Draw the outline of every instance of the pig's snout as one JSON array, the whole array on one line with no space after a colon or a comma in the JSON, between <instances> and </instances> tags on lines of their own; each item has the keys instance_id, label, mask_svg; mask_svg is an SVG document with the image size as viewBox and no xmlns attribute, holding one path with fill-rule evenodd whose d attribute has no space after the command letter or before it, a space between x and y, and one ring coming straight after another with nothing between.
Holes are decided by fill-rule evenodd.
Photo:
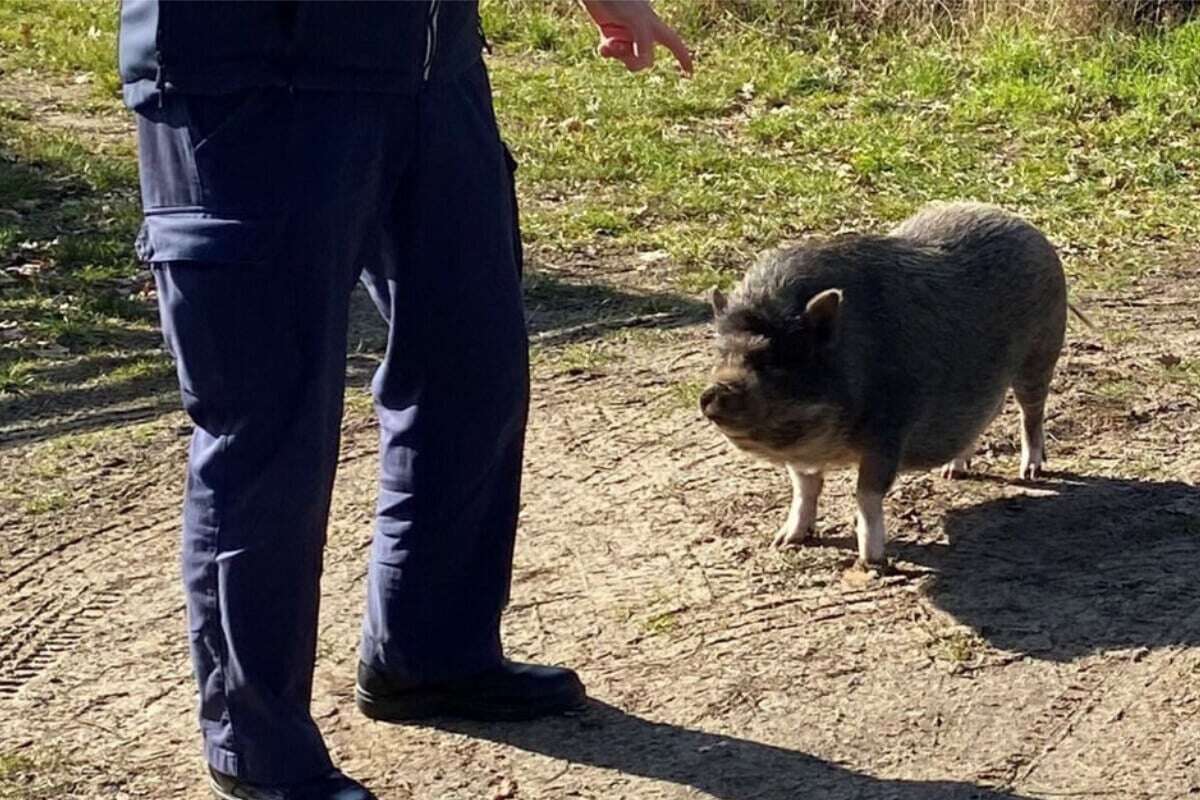
<instances>
[{"instance_id":1,"label":"pig's snout","mask_svg":"<svg viewBox=\"0 0 1200 800\"><path fill-rule=\"evenodd\" d=\"M733 384L717 383L705 388L700 397L700 409L704 416L714 423L719 424L735 419L744 411L746 403L744 388Z\"/></svg>"}]
</instances>

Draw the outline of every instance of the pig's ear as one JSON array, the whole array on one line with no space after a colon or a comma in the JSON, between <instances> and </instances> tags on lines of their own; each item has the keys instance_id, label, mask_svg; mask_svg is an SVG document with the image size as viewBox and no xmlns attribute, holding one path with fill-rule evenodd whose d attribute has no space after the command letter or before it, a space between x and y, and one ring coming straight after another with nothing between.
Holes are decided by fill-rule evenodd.
<instances>
[{"instance_id":1,"label":"pig's ear","mask_svg":"<svg viewBox=\"0 0 1200 800\"><path fill-rule=\"evenodd\" d=\"M728 300L725 294L719 289L714 287L710 293L709 300L715 316L721 316L725 311L728 304Z\"/></svg>"},{"instance_id":2,"label":"pig's ear","mask_svg":"<svg viewBox=\"0 0 1200 800\"><path fill-rule=\"evenodd\" d=\"M840 311L843 298L842 290L836 288L823 291L814 296L806 305L804 317L810 328L814 332L823 340L831 336Z\"/></svg>"}]
</instances>

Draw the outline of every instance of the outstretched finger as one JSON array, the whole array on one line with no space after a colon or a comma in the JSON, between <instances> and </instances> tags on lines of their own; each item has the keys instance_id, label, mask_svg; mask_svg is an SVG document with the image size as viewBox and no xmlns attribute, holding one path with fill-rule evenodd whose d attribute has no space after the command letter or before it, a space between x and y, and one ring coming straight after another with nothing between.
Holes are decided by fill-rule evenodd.
<instances>
[{"instance_id":1,"label":"outstretched finger","mask_svg":"<svg viewBox=\"0 0 1200 800\"><path fill-rule=\"evenodd\" d=\"M659 20L655 26L655 38L669 50L675 57L683 74L690 76L693 72L693 63L690 51L677 32Z\"/></svg>"}]
</instances>

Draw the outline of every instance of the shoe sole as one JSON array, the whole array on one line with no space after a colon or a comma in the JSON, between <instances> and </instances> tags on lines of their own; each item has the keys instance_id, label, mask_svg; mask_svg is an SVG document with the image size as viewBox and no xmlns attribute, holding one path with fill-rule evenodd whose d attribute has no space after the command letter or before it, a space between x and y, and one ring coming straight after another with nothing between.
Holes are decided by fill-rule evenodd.
<instances>
[{"instance_id":1,"label":"shoe sole","mask_svg":"<svg viewBox=\"0 0 1200 800\"><path fill-rule=\"evenodd\" d=\"M241 800L243 799L228 793L224 790L211 778L209 778L209 788L212 794L219 800Z\"/></svg>"},{"instance_id":2,"label":"shoe sole","mask_svg":"<svg viewBox=\"0 0 1200 800\"><path fill-rule=\"evenodd\" d=\"M474 701L467 705L451 695L425 694L419 698L392 698L375 696L356 684L356 706L365 716L376 721L396 723L416 722L440 717L479 721L527 721L544 717L560 715L582 709L587 699L546 701L541 703L523 703L519 705L478 703Z\"/></svg>"}]
</instances>

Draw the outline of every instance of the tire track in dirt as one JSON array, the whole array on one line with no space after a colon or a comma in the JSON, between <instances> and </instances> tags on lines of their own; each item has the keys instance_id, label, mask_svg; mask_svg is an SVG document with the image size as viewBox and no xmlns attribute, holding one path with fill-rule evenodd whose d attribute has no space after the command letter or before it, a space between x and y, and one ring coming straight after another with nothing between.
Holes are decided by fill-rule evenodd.
<instances>
[{"instance_id":1,"label":"tire track in dirt","mask_svg":"<svg viewBox=\"0 0 1200 800\"><path fill-rule=\"evenodd\" d=\"M105 627L109 611L127 599L123 587L131 573L151 568L156 558L147 558L146 545L154 539L170 540L169 531L175 524L176 508L162 506L149 510L150 519L139 524L110 523L80 535L47 546L30 555L0 578L0 593L10 598L0 619L4 633L0 638L0 699L14 696L27 684L54 667L60 659L78 650L91 636L92 632ZM130 553L141 555L131 560Z\"/></svg>"},{"instance_id":2,"label":"tire track in dirt","mask_svg":"<svg viewBox=\"0 0 1200 800\"><path fill-rule=\"evenodd\" d=\"M978 773L977 778L983 783L1004 790L1013 790L1026 784L1050 754L1071 737L1083 719L1101 705L1107 693L1129 679L1125 676L1136 661L1118 654L1102 652L1076 662L1076 670L1066 687L1050 700L1041 714L1032 721L1021 739L1023 746L992 763ZM1185 597L1172 597L1166 618L1159 622L1156 636L1142 642L1139 651L1144 652L1161 650L1168 653L1148 679L1142 678L1142 690L1148 689L1186 648L1172 646L1174 642L1200 640L1200 610ZM1158 565L1169 562L1171 548L1160 546L1122 558L1121 568L1131 573L1154 573ZM1181 497L1157 510L1165 518L1200 514L1200 495ZM1097 563L1096 569L1106 568L1106 563Z\"/></svg>"},{"instance_id":3,"label":"tire track in dirt","mask_svg":"<svg viewBox=\"0 0 1200 800\"><path fill-rule=\"evenodd\" d=\"M773 634L779 631L810 626L814 624L857 615L878 615L887 601L911 594L913 590L904 577L896 580L881 581L878 586L869 589L844 592L841 596L833 595L823 589L796 592L788 598L755 607L744 609L737 615L738 621L730 622L727 614L710 620L723 635L707 640L706 645L713 648L729 645L744 647L754 638ZM766 609L766 614L755 613Z\"/></svg>"},{"instance_id":4,"label":"tire track in dirt","mask_svg":"<svg viewBox=\"0 0 1200 800\"><path fill-rule=\"evenodd\" d=\"M1053 699L1039 717L1031 723L1022 739L1025 746L988 766L977 774L978 781L1000 790L1013 791L1027 783L1048 756L1070 737L1083 718L1096 709L1101 704L1106 690L1121 682L1131 662L1126 659L1102 654L1081 664L1067 687ZM1200 609L1189 615L1178 617L1174 623L1163 628L1177 634L1181 631L1200 631ZM1149 679L1144 681L1143 689L1148 689L1175 661L1185 648L1173 647ZM1165 645L1167 640L1165 635L1160 642L1150 644L1148 649L1155 649Z\"/></svg>"},{"instance_id":5,"label":"tire track in dirt","mask_svg":"<svg viewBox=\"0 0 1200 800\"><path fill-rule=\"evenodd\" d=\"M997 760L980 771L976 776L980 782L1000 790L1011 790L1030 777L1040 762L1055 746L1069 735L1075 724L1098 704L1101 691L1114 677L1120 666L1102 656L1080 666L1067 687L1050 702L1042 714L1029 724L1027 731L1021 738L1024 747Z\"/></svg>"},{"instance_id":6,"label":"tire track in dirt","mask_svg":"<svg viewBox=\"0 0 1200 800\"><path fill-rule=\"evenodd\" d=\"M105 612L125 600L130 577L159 569L163 563L175 565L181 499L174 490L181 467L173 452L140 471L138 479L117 481L111 496L119 502L112 521L69 536L83 521L74 514L55 520L49 531L42 530L36 546L24 548L0 576L0 594L8 599L0 619L4 633L0 638L0 698L12 695L87 638L89 631L105 623ZM345 464L373 455L375 450L360 445L359 436L352 435L340 463ZM164 493L163 486L171 486L171 491Z\"/></svg>"},{"instance_id":7,"label":"tire track in dirt","mask_svg":"<svg viewBox=\"0 0 1200 800\"><path fill-rule=\"evenodd\" d=\"M15 620L7 620L0 641L0 697L14 695L27 683L53 666L60 657L74 649L84 637L87 628L103 622L106 611L120 602L120 593L108 590L97 590L86 584L66 594L51 595Z\"/></svg>"}]
</instances>

